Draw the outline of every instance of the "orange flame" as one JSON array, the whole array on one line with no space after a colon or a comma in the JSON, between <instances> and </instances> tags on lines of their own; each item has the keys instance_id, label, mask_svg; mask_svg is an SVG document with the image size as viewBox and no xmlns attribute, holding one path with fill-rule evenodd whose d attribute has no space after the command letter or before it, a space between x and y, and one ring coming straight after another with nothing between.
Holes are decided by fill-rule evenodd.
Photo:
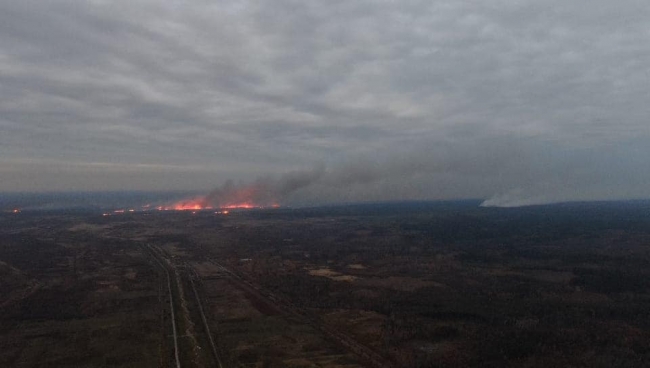
<instances>
[{"instance_id":1,"label":"orange flame","mask_svg":"<svg viewBox=\"0 0 650 368\"><path fill-rule=\"evenodd\" d=\"M279 207L267 187L258 183L253 185L245 186L234 186L232 182L228 182L223 186L215 190L204 196L197 197L181 200L167 206L158 207L159 210L188 210L195 211L212 209L213 207L219 209L249 209L270 207L275 208Z\"/></svg>"},{"instance_id":2,"label":"orange flame","mask_svg":"<svg viewBox=\"0 0 650 368\"><path fill-rule=\"evenodd\" d=\"M245 209L260 208L262 207L251 203L243 202L245 203L231 204L221 206L221 208L226 209Z\"/></svg>"},{"instance_id":3,"label":"orange flame","mask_svg":"<svg viewBox=\"0 0 650 368\"><path fill-rule=\"evenodd\" d=\"M214 208L225 209L248 209L263 208L266 207L250 201L238 202L231 202L214 207L206 204L204 198L194 198L196 199L182 200L168 206L160 206L156 208L159 210L171 210L180 211L189 210L193 211L210 210ZM277 208L280 206L274 203L268 207Z\"/></svg>"},{"instance_id":4,"label":"orange flame","mask_svg":"<svg viewBox=\"0 0 650 368\"><path fill-rule=\"evenodd\" d=\"M179 211L184 210L192 210L194 211L208 208L203 204L203 198L195 198L193 199L181 200L169 206L160 206L156 208L159 210L175 210Z\"/></svg>"}]
</instances>

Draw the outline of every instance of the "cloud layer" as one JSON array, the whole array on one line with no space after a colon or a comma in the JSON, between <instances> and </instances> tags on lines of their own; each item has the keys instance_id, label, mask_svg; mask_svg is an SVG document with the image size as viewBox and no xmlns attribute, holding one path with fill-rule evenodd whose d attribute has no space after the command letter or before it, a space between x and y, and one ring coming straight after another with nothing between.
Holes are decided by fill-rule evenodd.
<instances>
[{"instance_id":1,"label":"cloud layer","mask_svg":"<svg viewBox=\"0 0 650 368\"><path fill-rule=\"evenodd\" d=\"M560 200L650 197L650 133L649 8L644 1L591 1L588 6L578 1L288 1L70 1L24 2L0 1L0 191L34 190L209 189L231 179L252 181L255 177L325 166L328 175L292 194L294 202L370 199L491 197L489 204L511 205Z\"/></svg>"}]
</instances>

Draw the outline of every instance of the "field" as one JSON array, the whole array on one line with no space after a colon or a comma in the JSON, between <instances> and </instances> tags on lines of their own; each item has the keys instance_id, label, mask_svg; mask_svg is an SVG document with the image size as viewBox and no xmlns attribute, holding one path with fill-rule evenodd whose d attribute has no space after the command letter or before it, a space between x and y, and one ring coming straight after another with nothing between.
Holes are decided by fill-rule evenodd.
<instances>
[{"instance_id":1,"label":"field","mask_svg":"<svg viewBox=\"0 0 650 368\"><path fill-rule=\"evenodd\" d=\"M0 366L139 367L209 366L238 367L650 367L650 202L582 203L507 209L481 208L476 201L370 204L298 209L285 208L217 213L210 211L154 211L103 215L94 211L37 211L0 214Z\"/></svg>"}]
</instances>

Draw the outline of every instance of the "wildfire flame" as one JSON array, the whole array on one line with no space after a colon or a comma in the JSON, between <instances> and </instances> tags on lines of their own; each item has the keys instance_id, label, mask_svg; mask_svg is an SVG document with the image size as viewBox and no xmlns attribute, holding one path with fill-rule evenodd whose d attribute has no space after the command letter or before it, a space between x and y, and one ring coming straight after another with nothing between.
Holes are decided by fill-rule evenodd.
<instances>
[{"instance_id":1,"label":"wildfire flame","mask_svg":"<svg viewBox=\"0 0 650 368\"><path fill-rule=\"evenodd\" d=\"M203 210L210 210L215 208L224 209L248 209L263 208L268 206L259 205L252 202L245 202L237 203L235 202L222 205L215 207L208 205L206 205L204 201L198 200L183 200L173 204L169 206L158 207L159 210L177 210L175 211L190 210L194 211ZM276 208L280 206L276 204L272 204L270 207Z\"/></svg>"},{"instance_id":2,"label":"wildfire flame","mask_svg":"<svg viewBox=\"0 0 650 368\"><path fill-rule=\"evenodd\" d=\"M261 177L250 183L227 181L221 186L212 190L204 196L179 201L170 205L157 207L160 210L189 210L194 211L212 209L240 209L273 208L281 207L278 202L292 193L313 183L323 176L325 172L324 167L320 166L310 171L299 171L286 173L278 178L270 176L266 177Z\"/></svg>"},{"instance_id":3,"label":"wildfire flame","mask_svg":"<svg viewBox=\"0 0 650 368\"><path fill-rule=\"evenodd\" d=\"M229 181L222 187L214 190L207 195L179 201L168 206L164 206L157 208L164 210L189 210L194 211L216 209L237 209L276 208L280 206L273 198L275 197L268 187L259 182L249 185L237 186Z\"/></svg>"},{"instance_id":4,"label":"wildfire flame","mask_svg":"<svg viewBox=\"0 0 650 368\"><path fill-rule=\"evenodd\" d=\"M214 206L211 205L205 197L189 199L179 201L167 206L162 206L156 207L156 209L166 211L172 210L177 211L190 211L211 210L216 208L224 210L241 209L270 208L278 208L279 204L275 203L264 205L258 204L252 201L247 201L235 202L237 201L228 202ZM223 213L227 213L227 211L223 211Z\"/></svg>"},{"instance_id":5,"label":"wildfire flame","mask_svg":"<svg viewBox=\"0 0 650 368\"><path fill-rule=\"evenodd\" d=\"M196 198L194 199L184 200L176 202L170 206L161 208L164 210L198 210L207 209L202 198Z\"/></svg>"},{"instance_id":6,"label":"wildfire flame","mask_svg":"<svg viewBox=\"0 0 650 368\"><path fill-rule=\"evenodd\" d=\"M163 211L190 211L195 214L198 211L218 209L214 214L228 214L228 210L241 209L274 208L280 207L276 198L282 198L282 192L272 188L268 183L260 181L247 185L235 185L231 181L227 181L223 186L212 191L206 195L180 200L176 202L163 205L153 206L150 204L145 204L138 208L137 212L154 210ZM137 211L133 209L117 209L110 213L103 215L118 214L122 214Z\"/></svg>"}]
</instances>

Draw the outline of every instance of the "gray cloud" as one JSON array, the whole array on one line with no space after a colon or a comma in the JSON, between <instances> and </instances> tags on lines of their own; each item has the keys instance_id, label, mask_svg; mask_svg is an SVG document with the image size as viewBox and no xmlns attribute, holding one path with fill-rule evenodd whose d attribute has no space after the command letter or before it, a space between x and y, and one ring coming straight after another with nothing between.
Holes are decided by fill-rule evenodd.
<instances>
[{"instance_id":1,"label":"gray cloud","mask_svg":"<svg viewBox=\"0 0 650 368\"><path fill-rule=\"evenodd\" d=\"M288 202L370 199L479 197L504 205L562 200L648 197L649 79L650 52L647 46L650 10L643 1L592 1L588 5L575 1L327 1L158 2L147 0L122 1L41 1L0 2L0 190L131 189L206 189L223 184L227 178L246 181L283 172L310 172L313 165L325 164L327 174L287 195Z\"/></svg>"}]
</instances>

